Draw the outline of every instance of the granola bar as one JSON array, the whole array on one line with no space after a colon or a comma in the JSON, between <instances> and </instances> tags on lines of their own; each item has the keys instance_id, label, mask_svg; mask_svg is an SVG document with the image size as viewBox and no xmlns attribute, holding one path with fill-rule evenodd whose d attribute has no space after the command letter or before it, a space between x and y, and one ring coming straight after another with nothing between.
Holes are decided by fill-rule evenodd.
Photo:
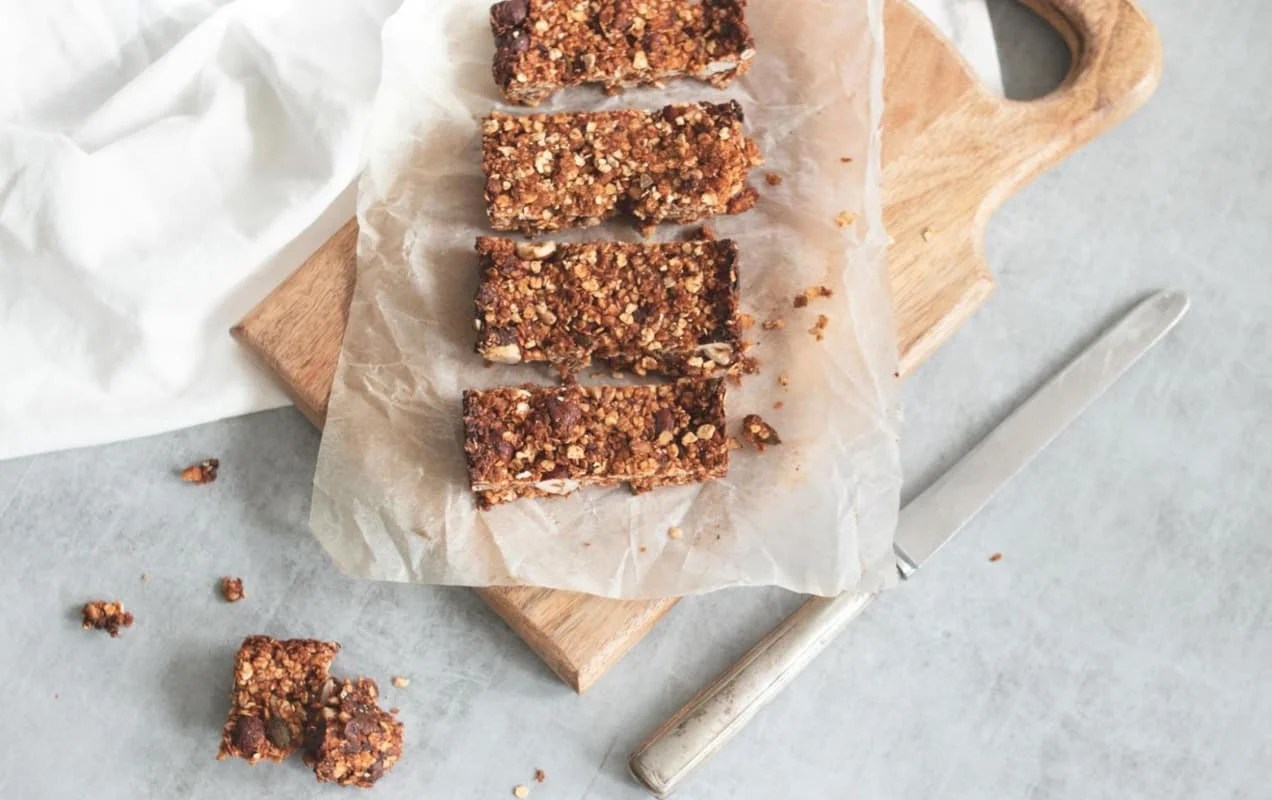
<instances>
[{"instance_id":1,"label":"granola bar","mask_svg":"<svg viewBox=\"0 0 1272 800\"><path fill-rule=\"evenodd\" d=\"M568 372L586 367L595 359L607 363L611 369L632 371L641 376L654 371L673 376L707 376L723 372L736 361L739 345L736 245L731 240L637 244L613 242L561 244L550 242L517 243L509 240L483 237L476 242L482 276L476 300L477 353L498 363L549 362Z\"/></svg>"},{"instance_id":2,"label":"granola bar","mask_svg":"<svg viewBox=\"0 0 1272 800\"><path fill-rule=\"evenodd\" d=\"M337 643L312 640L277 640L264 636L252 636L245 639L236 656L231 706L224 729L218 758L241 757L255 763L262 758L280 762L301 746L311 711L318 704L330 665L339 649Z\"/></svg>"},{"instance_id":3,"label":"granola bar","mask_svg":"<svg viewBox=\"0 0 1272 800\"><path fill-rule=\"evenodd\" d=\"M677 0L504 0L491 6L490 21L496 44L493 71L496 82L510 102L534 106L562 88L584 84L601 84L610 93L629 86L656 84L672 79L694 77L721 88L749 70L756 49L745 21L746 0L705 0L696 3Z\"/></svg>"},{"instance_id":4,"label":"granola bar","mask_svg":"<svg viewBox=\"0 0 1272 800\"><path fill-rule=\"evenodd\" d=\"M668 223L686 224L724 213L737 214L753 208L759 195L747 182L750 169L762 163L756 143L743 132L743 112L738 103L673 105L657 111L629 110L524 115L492 114L483 121L483 171L486 177L485 196L491 225L499 231L548 232L570 227L588 227L619 214L629 215L645 224Z\"/></svg>"},{"instance_id":5,"label":"granola bar","mask_svg":"<svg viewBox=\"0 0 1272 800\"><path fill-rule=\"evenodd\" d=\"M378 707L378 686L370 679L360 678L355 680L332 681L325 690L326 696L308 731L305 762L313 768L318 781L370 788L402 755L403 725L393 714Z\"/></svg>"},{"instance_id":6,"label":"granola bar","mask_svg":"<svg viewBox=\"0 0 1272 800\"><path fill-rule=\"evenodd\" d=\"M725 437L724 387L721 380L683 381L657 386L612 386L508 387L464 393L463 406L470 483L482 509L520 498L568 494L583 485L610 486L628 482L647 486L699 482L726 474L728 466L728 448Z\"/></svg>"}]
</instances>

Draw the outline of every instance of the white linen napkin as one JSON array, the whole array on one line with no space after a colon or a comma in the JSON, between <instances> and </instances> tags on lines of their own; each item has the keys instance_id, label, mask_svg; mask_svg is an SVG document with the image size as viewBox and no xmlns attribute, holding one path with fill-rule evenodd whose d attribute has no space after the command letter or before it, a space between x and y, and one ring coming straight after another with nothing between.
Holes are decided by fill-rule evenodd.
<instances>
[{"instance_id":1,"label":"white linen napkin","mask_svg":"<svg viewBox=\"0 0 1272 800\"><path fill-rule=\"evenodd\" d=\"M145 435L287 404L275 381L229 338L227 330L354 211L349 187L359 167L364 128L379 76L381 26L401 0L138 0L108 4L95 0L46 0L9 5L0 28L0 459ZM953 39L988 85L1001 85L985 0L919 0L917 4Z\"/></svg>"}]
</instances>

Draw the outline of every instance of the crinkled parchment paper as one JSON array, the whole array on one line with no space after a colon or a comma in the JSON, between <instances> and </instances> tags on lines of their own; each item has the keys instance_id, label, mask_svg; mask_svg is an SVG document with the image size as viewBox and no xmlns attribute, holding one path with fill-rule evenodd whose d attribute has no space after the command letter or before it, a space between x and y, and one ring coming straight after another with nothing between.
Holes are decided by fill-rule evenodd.
<instances>
[{"instance_id":1,"label":"crinkled parchment paper","mask_svg":"<svg viewBox=\"0 0 1272 800\"><path fill-rule=\"evenodd\" d=\"M881 219L879 126L882 101L882 0L752 0L748 14L759 49L751 75L724 92L690 81L609 98L592 89L570 90L544 109L594 109L737 98L768 162L752 178L763 199L753 212L712 222L719 236L739 240L742 307L758 321L749 333L763 370L727 393L731 434L746 413L759 413L779 430L785 444L762 453L735 450L728 478L634 497L626 488L582 490L567 498L522 501L479 513L467 488L460 407L463 389L552 380L546 368L484 365L473 352L474 238L489 231L483 211L479 118L501 103L489 72L493 48L485 0L412 0L388 23L384 35L384 72L375 106L359 200L358 279L315 478L311 528L342 568L355 575L387 580L474 585L534 584L618 597L673 596L744 584L773 584L816 595L884 587L895 577L892 543L899 498L897 361ZM834 296L795 310L792 296L820 283L834 288ZM637 238L628 223L617 223L568 238ZM820 313L830 318L823 342L808 333ZM783 331L762 331L758 322L783 317ZM835 221L845 210L856 219L844 230ZM782 177L777 187L764 179L770 171Z\"/></svg>"}]
</instances>

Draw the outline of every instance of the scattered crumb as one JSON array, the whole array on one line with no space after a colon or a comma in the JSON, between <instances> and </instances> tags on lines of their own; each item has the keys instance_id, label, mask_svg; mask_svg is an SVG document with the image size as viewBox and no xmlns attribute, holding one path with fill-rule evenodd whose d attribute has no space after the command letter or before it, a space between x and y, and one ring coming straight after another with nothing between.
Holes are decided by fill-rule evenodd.
<instances>
[{"instance_id":1,"label":"scattered crumb","mask_svg":"<svg viewBox=\"0 0 1272 800\"><path fill-rule=\"evenodd\" d=\"M82 610L82 628L86 630L93 629L107 631L112 638L117 638L121 628L130 628L134 621L133 614L125 610L121 602L117 600L113 602L99 600L86 603Z\"/></svg>"},{"instance_id":2,"label":"scattered crumb","mask_svg":"<svg viewBox=\"0 0 1272 800\"><path fill-rule=\"evenodd\" d=\"M847 156L840 157L840 162L845 164L854 162L852 158Z\"/></svg>"},{"instance_id":3,"label":"scattered crumb","mask_svg":"<svg viewBox=\"0 0 1272 800\"><path fill-rule=\"evenodd\" d=\"M782 177L779 173L773 172L769 172L765 175L765 179L768 185L775 187L781 185L783 181Z\"/></svg>"},{"instance_id":4,"label":"scattered crumb","mask_svg":"<svg viewBox=\"0 0 1272 800\"><path fill-rule=\"evenodd\" d=\"M140 577L140 581L144 583L150 581L150 576L148 572L143 572Z\"/></svg>"},{"instance_id":5,"label":"scattered crumb","mask_svg":"<svg viewBox=\"0 0 1272 800\"><path fill-rule=\"evenodd\" d=\"M220 579L220 586L222 595L226 601L232 603L237 602L245 598L245 594L241 578L225 576Z\"/></svg>"},{"instance_id":6,"label":"scattered crumb","mask_svg":"<svg viewBox=\"0 0 1272 800\"><path fill-rule=\"evenodd\" d=\"M647 547L643 545L639 547L639 552L642 553L646 553L647 551Z\"/></svg>"},{"instance_id":7,"label":"scattered crumb","mask_svg":"<svg viewBox=\"0 0 1272 800\"><path fill-rule=\"evenodd\" d=\"M784 329L785 325L784 319L779 317L775 317L765 320L762 324L762 329L767 331L780 330Z\"/></svg>"},{"instance_id":8,"label":"scattered crumb","mask_svg":"<svg viewBox=\"0 0 1272 800\"><path fill-rule=\"evenodd\" d=\"M585 547L590 547L592 543L589 541L590 542L586 542L582 543L582 546Z\"/></svg>"},{"instance_id":9,"label":"scattered crumb","mask_svg":"<svg viewBox=\"0 0 1272 800\"><path fill-rule=\"evenodd\" d=\"M673 526L668 530L668 534L669 538L675 540L679 540L683 538L683 532L681 528L677 526Z\"/></svg>"},{"instance_id":10,"label":"scattered crumb","mask_svg":"<svg viewBox=\"0 0 1272 800\"><path fill-rule=\"evenodd\" d=\"M781 444L781 439L773 427L766 422L758 415L751 414L744 417L742 423L742 438L749 443L759 451L763 452L767 446Z\"/></svg>"},{"instance_id":11,"label":"scattered crumb","mask_svg":"<svg viewBox=\"0 0 1272 800\"><path fill-rule=\"evenodd\" d=\"M741 448L741 445L739 441L736 437L727 437L727 444L728 450L736 450Z\"/></svg>"},{"instance_id":12,"label":"scattered crumb","mask_svg":"<svg viewBox=\"0 0 1272 800\"><path fill-rule=\"evenodd\" d=\"M652 237L656 231L656 226L652 224L647 224L639 227L639 232L643 238L647 239Z\"/></svg>"},{"instance_id":13,"label":"scattered crumb","mask_svg":"<svg viewBox=\"0 0 1272 800\"><path fill-rule=\"evenodd\" d=\"M759 360L751 356L743 356L738 363L742 373L748 375L758 374L760 370L760 364Z\"/></svg>"},{"instance_id":14,"label":"scattered crumb","mask_svg":"<svg viewBox=\"0 0 1272 800\"><path fill-rule=\"evenodd\" d=\"M542 783L546 781L546 772L540 768L536 768L534 771L534 780L538 783Z\"/></svg>"},{"instance_id":15,"label":"scattered crumb","mask_svg":"<svg viewBox=\"0 0 1272 800\"><path fill-rule=\"evenodd\" d=\"M801 294L794 297L793 302L794 308L802 308L808 305L809 300L806 294Z\"/></svg>"},{"instance_id":16,"label":"scattered crumb","mask_svg":"<svg viewBox=\"0 0 1272 800\"><path fill-rule=\"evenodd\" d=\"M754 326L755 320L751 314L741 313L738 316L738 321L740 330L744 331L748 330Z\"/></svg>"},{"instance_id":17,"label":"scattered crumb","mask_svg":"<svg viewBox=\"0 0 1272 800\"><path fill-rule=\"evenodd\" d=\"M784 401L776 401L773 405L773 410L778 410L782 409L784 405Z\"/></svg>"},{"instance_id":18,"label":"scattered crumb","mask_svg":"<svg viewBox=\"0 0 1272 800\"><path fill-rule=\"evenodd\" d=\"M394 676L391 680L392 685L397 688L407 688L410 684L410 679L404 676Z\"/></svg>"},{"instance_id":19,"label":"scattered crumb","mask_svg":"<svg viewBox=\"0 0 1272 800\"><path fill-rule=\"evenodd\" d=\"M702 225L696 228L690 229L689 236L689 241L712 241L716 239L717 235L713 227L709 225Z\"/></svg>"},{"instance_id":20,"label":"scattered crumb","mask_svg":"<svg viewBox=\"0 0 1272 800\"><path fill-rule=\"evenodd\" d=\"M994 552L989 558L989 562L995 562L999 561L1003 558L1003 554L1000 552Z\"/></svg>"},{"instance_id":21,"label":"scattered crumb","mask_svg":"<svg viewBox=\"0 0 1272 800\"><path fill-rule=\"evenodd\" d=\"M181 480L199 485L210 483L216 480L219 467L219 459L211 458L198 463L190 465L180 472Z\"/></svg>"},{"instance_id":22,"label":"scattered crumb","mask_svg":"<svg viewBox=\"0 0 1272 800\"><path fill-rule=\"evenodd\" d=\"M790 380L789 373L785 372L781 372L778 377L778 382L780 386L785 387L789 386Z\"/></svg>"},{"instance_id":23,"label":"scattered crumb","mask_svg":"<svg viewBox=\"0 0 1272 800\"><path fill-rule=\"evenodd\" d=\"M526 798L529 794L529 787L519 784L513 787L512 792L513 795L518 798Z\"/></svg>"},{"instance_id":24,"label":"scattered crumb","mask_svg":"<svg viewBox=\"0 0 1272 800\"><path fill-rule=\"evenodd\" d=\"M829 318L823 314L818 316L816 323L809 329L809 333L815 336L818 341L823 341L825 332L829 322Z\"/></svg>"},{"instance_id":25,"label":"scattered crumb","mask_svg":"<svg viewBox=\"0 0 1272 800\"><path fill-rule=\"evenodd\" d=\"M933 232L931 228L924 228L922 232L921 231L921 236L925 242L931 240L933 236Z\"/></svg>"},{"instance_id":26,"label":"scattered crumb","mask_svg":"<svg viewBox=\"0 0 1272 800\"><path fill-rule=\"evenodd\" d=\"M843 229L850 227L856 221L857 217L855 213L845 210L836 215L834 222L838 228Z\"/></svg>"},{"instance_id":27,"label":"scattered crumb","mask_svg":"<svg viewBox=\"0 0 1272 800\"><path fill-rule=\"evenodd\" d=\"M802 308L807 306L812 299L828 298L833 296L833 290L829 287L822 285L817 285L806 289L799 295L794 298L793 302L794 308Z\"/></svg>"}]
</instances>

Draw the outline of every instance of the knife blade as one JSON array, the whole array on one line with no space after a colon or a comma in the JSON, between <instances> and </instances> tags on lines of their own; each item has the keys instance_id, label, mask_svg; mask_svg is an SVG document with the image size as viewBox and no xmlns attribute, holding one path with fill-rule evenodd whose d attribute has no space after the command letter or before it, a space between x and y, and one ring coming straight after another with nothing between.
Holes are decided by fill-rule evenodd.
<instances>
[{"instance_id":1,"label":"knife blade","mask_svg":"<svg viewBox=\"0 0 1272 800\"><path fill-rule=\"evenodd\" d=\"M1014 411L949 470L909 503L900 513L894 547L901 576L909 578L975 516L999 490L1053 440L1071 422L1173 328L1189 309L1189 298L1181 291L1162 291L1141 302ZM874 593L848 592L832 598L812 597L656 730L633 752L628 765L633 775L658 797L666 797L685 777L736 734L853 620L875 599Z\"/></svg>"}]
</instances>

